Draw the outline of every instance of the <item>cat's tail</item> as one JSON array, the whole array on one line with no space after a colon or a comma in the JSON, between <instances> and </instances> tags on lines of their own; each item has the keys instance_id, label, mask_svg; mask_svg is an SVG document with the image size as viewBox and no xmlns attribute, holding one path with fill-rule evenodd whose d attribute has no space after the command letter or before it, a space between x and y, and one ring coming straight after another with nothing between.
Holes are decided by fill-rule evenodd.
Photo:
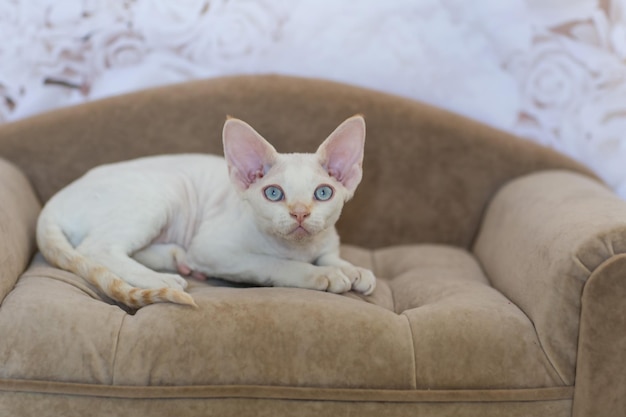
<instances>
[{"instance_id":1,"label":"cat's tail","mask_svg":"<svg viewBox=\"0 0 626 417\"><path fill-rule=\"evenodd\" d=\"M100 290L112 299L133 308L139 308L150 304L162 302L169 302L197 307L193 299L188 293L171 288L145 289L131 286L108 269L84 256L73 247L58 223L44 213L39 219L37 227L37 241L39 248L46 260L56 267L75 273Z\"/></svg>"}]
</instances>

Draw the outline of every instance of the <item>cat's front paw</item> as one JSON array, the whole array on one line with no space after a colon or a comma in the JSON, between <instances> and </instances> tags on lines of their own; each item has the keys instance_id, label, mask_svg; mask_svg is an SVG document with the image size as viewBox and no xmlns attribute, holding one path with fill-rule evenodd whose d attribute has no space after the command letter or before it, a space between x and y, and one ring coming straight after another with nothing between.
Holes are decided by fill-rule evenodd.
<instances>
[{"instance_id":1,"label":"cat's front paw","mask_svg":"<svg viewBox=\"0 0 626 417\"><path fill-rule=\"evenodd\" d=\"M315 288L321 290L338 294L347 292L351 289L352 283L350 279L340 268L334 267L318 267L315 279Z\"/></svg>"},{"instance_id":2,"label":"cat's front paw","mask_svg":"<svg viewBox=\"0 0 626 417\"><path fill-rule=\"evenodd\" d=\"M348 266L341 268L345 275L347 275L350 280L351 284L351 289L357 292L361 293L365 295L370 295L374 290L376 286L376 279L373 273L369 270L364 268L353 266Z\"/></svg>"}]
</instances>

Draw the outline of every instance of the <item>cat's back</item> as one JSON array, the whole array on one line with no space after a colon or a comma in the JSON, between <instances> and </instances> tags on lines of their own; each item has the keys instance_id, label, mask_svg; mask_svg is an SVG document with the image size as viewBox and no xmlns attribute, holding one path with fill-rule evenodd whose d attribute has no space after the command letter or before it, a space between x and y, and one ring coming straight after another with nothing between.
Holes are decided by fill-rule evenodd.
<instances>
[{"instance_id":1,"label":"cat's back","mask_svg":"<svg viewBox=\"0 0 626 417\"><path fill-rule=\"evenodd\" d=\"M181 201L181 196L193 197L196 201L200 197L197 190L208 189L220 189L228 184L228 172L225 160L219 156L204 154L177 154L152 156L97 166L61 190L50 199L44 209L59 211L70 210L75 213L81 209L90 210L96 207L147 203L149 201Z\"/></svg>"},{"instance_id":2,"label":"cat's back","mask_svg":"<svg viewBox=\"0 0 626 417\"><path fill-rule=\"evenodd\" d=\"M166 192L169 186L176 188L184 185L193 187L204 181L213 179L214 181L221 182L228 178L228 173L226 163L222 157L206 154L177 154L173 155L165 155L151 156L102 165L93 168L55 195L53 200L59 196L74 193L78 191L83 192L87 189L96 190L110 189L130 192L134 191L147 190L155 186Z\"/></svg>"},{"instance_id":3,"label":"cat's back","mask_svg":"<svg viewBox=\"0 0 626 417\"><path fill-rule=\"evenodd\" d=\"M112 175L122 175L161 174L165 175L186 174L212 173L218 175L227 172L226 161L221 157L216 155L204 154L169 154L165 155L149 156L130 160L101 165L93 168L85 174L84 178L91 179L101 177L108 178Z\"/></svg>"},{"instance_id":4,"label":"cat's back","mask_svg":"<svg viewBox=\"0 0 626 417\"><path fill-rule=\"evenodd\" d=\"M217 156L201 154L180 154L153 156L103 165L94 168L55 194L46 204L40 216L40 222L52 222L59 225L74 245L78 244L89 231L120 227L139 227L135 224L123 224L124 219L135 219L134 213L141 213L141 218L155 218L164 216L167 220L166 229L172 229L174 234L183 234L193 224L201 214L197 208L212 204L213 200L232 194L228 176L228 170L224 159ZM113 222L117 226L109 227Z\"/></svg>"}]
</instances>

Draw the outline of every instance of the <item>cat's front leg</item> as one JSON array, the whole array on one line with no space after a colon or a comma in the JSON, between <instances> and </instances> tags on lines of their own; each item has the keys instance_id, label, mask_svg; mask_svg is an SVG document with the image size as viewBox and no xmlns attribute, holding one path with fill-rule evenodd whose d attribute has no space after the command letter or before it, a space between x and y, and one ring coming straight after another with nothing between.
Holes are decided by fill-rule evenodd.
<instances>
[{"instance_id":1,"label":"cat's front leg","mask_svg":"<svg viewBox=\"0 0 626 417\"><path fill-rule=\"evenodd\" d=\"M330 292L339 294L344 293L350 290L352 286L350 278L340 269L332 267L313 266L313 268L307 276L302 281L305 285L307 287L311 286L311 288ZM302 264L306 266L310 264Z\"/></svg>"},{"instance_id":2,"label":"cat's front leg","mask_svg":"<svg viewBox=\"0 0 626 417\"><path fill-rule=\"evenodd\" d=\"M188 263L194 272L235 282L259 284L265 286L304 288L339 293L349 292L352 286L352 281L341 269L333 266L317 266L309 263L272 257L263 255L245 253L223 253L219 256L206 257L201 261Z\"/></svg>"},{"instance_id":3,"label":"cat's front leg","mask_svg":"<svg viewBox=\"0 0 626 417\"><path fill-rule=\"evenodd\" d=\"M355 266L341 258L338 253L331 252L320 256L315 262L316 265L330 267L338 267L345 275L349 277L351 284L351 289L365 295L370 295L374 290L376 286L376 279L373 273L369 270L365 268Z\"/></svg>"}]
</instances>

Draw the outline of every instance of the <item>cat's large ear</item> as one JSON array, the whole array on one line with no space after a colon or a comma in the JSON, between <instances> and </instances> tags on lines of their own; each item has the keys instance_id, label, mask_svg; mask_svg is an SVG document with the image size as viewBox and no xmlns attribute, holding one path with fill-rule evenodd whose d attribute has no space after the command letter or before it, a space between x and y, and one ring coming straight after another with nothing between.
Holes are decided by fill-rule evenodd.
<instances>
[{"instance_id":1,"label":"cat's large ear","mask_svg":"<svg viewBox=\"0 0 626 417\"><path fill-rule=\"evenodd\" d=\"M231 181L242 191L246 189L258 179L263 177L276 160L277 152L274 147L249 125L241 120L229 117L225 123L223 130L223 139L224 153L228 166Z\"/></svg>"},{"instance_id":2,"label":"cat's large ear","mask_svg":"<svg viewBox=\"0 0 626 417\"><path fill-rule=\"evenodd\" d=\"M344 185L348 191L352 194L360 182L362 177L362 165L364 149L365 135L365 123L364 118L360 115L356 115L347 119L334 130L331 134L320 146L317 151L318 158L321 164L328 172L333 177Z\"/></svg>"}]
</instances>

